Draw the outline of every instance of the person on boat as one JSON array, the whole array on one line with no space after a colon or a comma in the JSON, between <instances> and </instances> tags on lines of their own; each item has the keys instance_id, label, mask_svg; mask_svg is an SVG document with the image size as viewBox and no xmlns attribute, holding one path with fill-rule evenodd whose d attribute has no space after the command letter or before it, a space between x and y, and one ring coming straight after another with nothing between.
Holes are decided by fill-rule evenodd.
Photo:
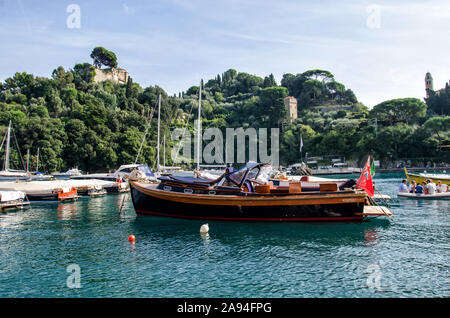
<instances>
[{"instance_id":1,"label":"person on boat","mask_svg":"<svg viewBox=\"0 0 450 318\"><path fill-rule=\"evenodd\" d=\"M407 180L405 179L403 179L401 185L400 183L398 191L401 192L408 192Z\"/></svg>"},{"instance_id":2,"label":"person on boat","mask_svg":"<svg viewBox=\"0 0 450 318\"><path fill-rule=\"evenodd\" d=\"M443 192L442 185L440 181L438 181L436 185L436 193L441 193Z\"/></svg>"},{"instance_id":3,"label":"person on boat","mask_svg":"<svg viewBox=\"0 0 450 318\"><path fill-rule=\"evenodd\" d=\"M415 181L413 179L410 185L410 191L408 192L412 193L415 193L415 189L417 185Z\"/></svg>"},{"instance_id":4,"label":"person on boat","mask_svg":"<svg viewBox=\"0 0 450 318\"><path fill-rule=\"evenodd\" d=\"M448 191L448 187L446 183L442 184L439 180L436 186L436 192L439 193L446 193Z\"/></svg>"},{"instance_id":5,"label":"person on boat","mask_svg":"<svg viewBox=\"0 0 450 318\"><path fill-rule=\"evenodd\" d=\"M422 184L420 183L416 185L415 189L415 193L418 194L423 194L424 192L424 188Z\"/></svg>"},{"instance_id":6,"label":"person on boat","mask_svg":"<svg viewBox=\"0 0 450 318\"><path fill-rule=\"evenodd\" d=\"M428 178L426 186L427 192L427 194L432 195L434 195L436 192L436 184L434 183L429 179Z\"/></svg>"}]
</instances>

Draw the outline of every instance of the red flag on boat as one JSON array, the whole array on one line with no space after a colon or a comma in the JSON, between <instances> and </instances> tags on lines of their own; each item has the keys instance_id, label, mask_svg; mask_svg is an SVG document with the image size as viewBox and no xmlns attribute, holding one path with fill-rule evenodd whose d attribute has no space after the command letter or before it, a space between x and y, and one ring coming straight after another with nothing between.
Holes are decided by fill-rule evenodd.
<instances>
[{"instance_id":1,"label":"red flag on boat","mask_svg":"<svg viewBox=\"0 0 450 318\"><path fill-rule=\"evenodd\" d=\"M371 172L370 159L370 155L367 161L357 182L356 187L365 190L367 194L371 197L373 197L374 193L374 189L373 184Z\"/></svg>"}]
</instances>

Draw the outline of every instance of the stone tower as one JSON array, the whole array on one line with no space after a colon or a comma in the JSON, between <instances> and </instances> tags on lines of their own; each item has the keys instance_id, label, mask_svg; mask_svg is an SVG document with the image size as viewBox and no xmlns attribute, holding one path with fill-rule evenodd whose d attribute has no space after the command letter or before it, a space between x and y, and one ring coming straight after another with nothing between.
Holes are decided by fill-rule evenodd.
<instances>
[{"instance_id":1,"label":"stone tower","mask_svg":"<svg viewBox=\"0 0 450 318\"><path fill-rule=\"evenodd\" d=\"M429 90L434 91L433 83L433 79L430 72L428 72L426 73L425 82L426 93L427 99L429 96Z\"/></svg>"},{"instance_id":2,"label":"stone tower","mask_svg":"<svg viewBox=\"0 0 450 318\"><path fill-rule=\"evenodd\" d=\"M287 111L288 117L289 122L291 122L296 119L297 119L297 99L291 96L287 96L289 97L284 98L284 103Z\"/></svg>"}]
</instances>

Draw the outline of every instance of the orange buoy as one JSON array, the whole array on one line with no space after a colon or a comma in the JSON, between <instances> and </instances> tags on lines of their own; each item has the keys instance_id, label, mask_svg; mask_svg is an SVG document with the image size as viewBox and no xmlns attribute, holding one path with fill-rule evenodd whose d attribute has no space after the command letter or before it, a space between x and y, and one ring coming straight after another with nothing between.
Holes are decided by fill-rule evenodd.
<instances>
[{"instance_id":1,"label":"orange buoy","mask_svg":"<svg viewBox=\"0 0 450 318\"><path fill-rule=\"evenodd\" d=\"M134 243L135 241L135 236L134 235L130 235L129 238L129 242L130 242Z\"/></svg>"}]
</instances>

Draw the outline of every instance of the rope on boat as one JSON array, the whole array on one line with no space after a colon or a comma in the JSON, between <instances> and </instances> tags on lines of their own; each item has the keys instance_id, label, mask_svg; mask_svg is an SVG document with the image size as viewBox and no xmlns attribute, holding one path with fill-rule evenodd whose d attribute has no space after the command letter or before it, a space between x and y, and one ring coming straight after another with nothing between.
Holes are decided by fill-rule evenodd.
<instances>
[{"instance_id":1,"label":"rope on boat","mask_svg":"<svg viewBox=\"0 0 450 318\"><path fill-rule=\"evenodd\" d=\"M123 198L122 203L119 209L119 215L121 215L122 210L124 206L124 204L126 200L127 198L128 200L128 193L124 196L124 200Z\"/></svg>"},{"instance_id":2,"label":"rope on boat","mask_svg":"<svg viewBox=\"0 0 450 318\"><path fill-rule=\"evenodd\" d=\"M148 124L139 150L134 163L136 164L140 155L141 151L143 147L144 141L145 143L146 136L151 126L151 122L153 117L154 109L155 111L156 105L152 110L151 115L150 115Z\"/></svg>"},{"instance_id":3,"label":"rope on boat","mask_svg":"<svg viewBox=\"0 0 450 318\"><path fill-rule=\"evenodd\" d=\"M192 103L191 108L187 117L188 119L185 123L183 131L182 138L186 132L187 125L189 121L190 117L191 114L194 106L194 103ZM177 160L178 154L180 150L181 146L181 140L178 145L179 145L177 150L175 154L175 158L174 161L176 164Z\"/></svg>"},{"instance_id":4,"label":"rope on boat","mask_svg":"<svg viewBox=\"0 0 450 318\"><path fill-rule=\"evenodd\" d=\"M24 169L25 171L25 165L22 157L20 152L20 148L19 148L17 140L14 129L12 129L13 134L15 142L18 152L19 158L22 164L22 166Z\"/></svg>"},{"instance_id":5,"label":"rope on boat","mask_svg":"<svg viewBox=\"0 0 450 318\"><path fill-rule=\"evenodd\" d=\"M380 196L381 202L382 200L384 204L389 208L390 208L390 206L388 200L382 197L382 193L380 193L376 188L375 190Z\"/></svg>"},{"instance_id":6,"label":"rope on boat","mask_svg":"<svg viewBox=\"0 0 450 318\"><path fill-rule=\"evenodd\" d=\"M388 203L387 199L385 199L382 197L380 197L380 198L389 209L390 209L389 203ZM392 217L385 212L384 209L381 208L382 212L389 218L392 219ZM371 198L370 199L374 205L380 207L380 205L376 203L376 201ZM377 189L373 189L380 195L382 195Z\"/></svg>"},{"instance_id":7,"label":"rope on boat","mask_svg":"<svg viewBox=\"0 0 450 318\"><path fill-rule=\"evenodd\" d=\"M2 150L4 142L5 142L6 138L6 133L5 135L2 142L0 146L0 152Z\"/></svg>"}]
</instances>

